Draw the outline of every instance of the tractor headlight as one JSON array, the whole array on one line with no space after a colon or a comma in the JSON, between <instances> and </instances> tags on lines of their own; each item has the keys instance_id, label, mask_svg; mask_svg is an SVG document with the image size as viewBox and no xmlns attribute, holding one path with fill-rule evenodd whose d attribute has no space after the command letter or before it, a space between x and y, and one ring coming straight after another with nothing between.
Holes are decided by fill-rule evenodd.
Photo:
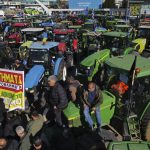
<instances>
[{"instance_id":1,"label":"tractor headlight","mask_svg":"<svg viewBox=\"0 0 150 150\"><path fill-rule=\"evenodd\" d=\"M91 76L92 73L94 68L92 67L87 67L86 71L86 75L89 76Z\"/></svg>"}]
</instances>

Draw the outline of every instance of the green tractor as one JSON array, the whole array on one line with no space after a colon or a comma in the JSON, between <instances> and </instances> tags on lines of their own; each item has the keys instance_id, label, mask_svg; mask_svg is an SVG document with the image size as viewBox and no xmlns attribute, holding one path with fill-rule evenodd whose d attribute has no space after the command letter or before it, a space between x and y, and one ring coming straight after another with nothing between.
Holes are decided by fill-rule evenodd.
<instances>
[{"instance_id":1,"label":"green tractor","mask_svg":"<svg viewBox=\"0 0 150 150\"><path fill-rule=\"evenodd\" d=\"M141 55L145 49L146 41L146 39L140 38L133 40L127 48L125 44L127 39L126 33L122 32L104 32L106 33L102 33L107 36L106 43L105 43L107 47L104 47L104 49L96 52L83 59L80 63L80 70L82 73L87 75L88 81L97 80L102 80L100 76L99 77L99 72L101 72L103 70L102 67L105 61L112 56L117 55L122 55L120 54L126 55L132 53L137 53ZM111 43L109 44L113 38L117 38L122 41L115 41L118 42L117 45L119 42L121 43L120 46L118 44L118 48L115 53L114 50L113 52L114 48L113 46L111 50ZM125 42L124 45L122 45L123 43L124 42ZM110 49L105 49L105 48L109 48ZM121 52L119 52L120 50L122 51ZM121 49L121 48L122 46L122 50ZM110 48L109 46L110 44ZM123 49L124 48L124 51Z\"/></svg>"},{"instance_id":2,"label":"green tractor","mask_svg":"<svg viewBox=\"0 0 150 150\"><path fill-rule=\"evenodd\" d=\"M147 126L150 119L150 100L149 102L150 90L149 86L150 78L150 74L149 70L150 66L150 60L140 56L129 55L125 55L125 56L112 57L105 62L107 69L108 75L107 73L108 79L106 80L107 82L107 89L116 95L116 99L115 112L114 117L121 121L123 126L124 133L123 134L124 138L129 140L136 139L141 139L141 136L144 140ZM116 82L120 81L124 83L128 86L128 89L126 93L121 95L122 94L115 93L116 89L114 90L112 86Z\"/></svg>"},{"instance_id":3,"label":"green tractor","mask_svg":"<svg viewBox=\"0 0 150 150\"><path fill-rule=\"evenodd\" d=\"M132 53L136 51L137 52L141 54L144 50L145 49L146 39L144 38L139 38L132 41L129 38L129 36L127 32L121 32L114 31L110 32L107 32L103 33L103 49L107 48L111 50L111 55L116 56L120 55L124 55Z\"/></svg>"},{"instance_id":4,"label":"green tractor","mask_svg":"<svg viewBox=\"0 0 150 150\"><path fill-rule=\"evenodd\" d=\"M145 139L145 134L148 123L150 119L150 103L149 99L150 95L150 86L149 88L150 80L150 60L140 56L135 56L130 54L130 55L119 56L110 58L105 61L103 68L105 70L103 74L103 80L105 83L102 88L104 89L103 92L104 101L101 107L101 112L103 125L107 125L111 124L122 136L124 140L136 140ZM81 126L81 120L80 109L73 104L73 102L69 102L68 107L64 111L65 115L67 116L69 120L71 125L76 126ZM117 85L116 87L123 88L124 92L121 93L114 88L113 89L114 85ZM118 82L121 83L123 82L122 87L118 86ZM100 84L98 81L95 83Z\"/></svg>"}]
</instances>

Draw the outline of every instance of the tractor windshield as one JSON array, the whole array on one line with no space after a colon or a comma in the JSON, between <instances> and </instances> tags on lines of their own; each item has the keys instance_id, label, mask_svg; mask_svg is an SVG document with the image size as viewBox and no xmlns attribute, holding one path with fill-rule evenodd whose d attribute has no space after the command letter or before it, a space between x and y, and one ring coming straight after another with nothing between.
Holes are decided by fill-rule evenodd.
<instances>
[{"instance_id":1,"label":"tractor windshield","mask_svg":"<svg viewBox=\"0 0 150 150\"><path fill-rule=\"evenodd\" d=\"M41 50L37 49L31 49L29 53L29 61L30 65L37 64L47 64L49 60L49 55L48 51L43 49L44 50L39 49Z\"/></svg>"},{"instance_id":2,"label":"tractor windshield","mask_svg":"<svg viewBox=\"0 0 150 150\"><path fill-rule=\"evenodd\" d=\"M55 40L58 42L62 42L69 41L69 39L68 34L56 34L55 36Z\"/></svg>"},{"instance_id":3,"label":"tractor windshield","mask_svg":"<svg viewBox=\"0 0 150 150\"><path fill-rule=\"evenodd\" d=\"M106 38L105 36L105 40L104 44L105 42L104 46L112 50L111 51L115 57L116 56L119 54L122 54L125 47L127 43L127 42L126 38L122 38L114 37L116 38L112 37L108 37Z\"/></svg>"}]
</instances>

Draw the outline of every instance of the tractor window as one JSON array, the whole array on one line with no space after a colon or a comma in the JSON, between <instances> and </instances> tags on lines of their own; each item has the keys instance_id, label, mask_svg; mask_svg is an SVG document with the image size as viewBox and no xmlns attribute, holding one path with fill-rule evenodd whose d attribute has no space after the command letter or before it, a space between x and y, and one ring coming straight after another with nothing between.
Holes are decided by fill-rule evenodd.
<instances>
[{"instance_id":1,"label":"tractor window","mask_svg":"<svg viewBox=\"0 0 150 150\"><path fill-rule=\"evenodd\" d=\"M66 35L64 34L65 35L57 34L55 36L55 41L60 42L64 42L69 40L67 33Z\"/></svg>"},{"instance_id":2,"label":"tractor window","mask_svg":"<svg viewBox=\"0 0 150 150\"><path fill-rule=\"evenodd\" d=\"M29 58L32 62L43 63L47 63L49 60L49 55L48 57L49 53L48 54L47 50L41 50L35 49L31 49L30 51Z\"/></svg>"},{"instance_id":3,"label":"tractor window","mask_svg":"<svg viewBox=\"0 0 150 150\"><path fill-rule=\"evenodd\" d=\"M135 81L133 89L133 100L135 104L135 113L137 110L137 112L141 110L142 108L140 107L146 105L150 98L150 85L149 87L150 81L150 77L145 77L143 78L139 78L139 79Z\"/></svg>"}]
</instances>

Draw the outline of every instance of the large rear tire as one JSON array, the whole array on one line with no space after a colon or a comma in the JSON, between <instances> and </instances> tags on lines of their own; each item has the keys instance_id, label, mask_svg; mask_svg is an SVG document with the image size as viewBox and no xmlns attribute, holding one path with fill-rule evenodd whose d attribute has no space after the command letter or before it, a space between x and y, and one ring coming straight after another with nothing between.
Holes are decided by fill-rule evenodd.
<instances>
[{"instance_id":1,"label":"large rear tire","mask_svg":"<svg viewBox=\"0 0 150 150\"><path fill-rule=\"evenodd\" d=\"M150 133L147 133L148 132L148 128L150 128L149 126L150 126L149 124L150 120L150 106L149 106L143 117L141 121L141 135L143 140L147 139L146 138L146 135L149 134L150 137Z\"/></svg>"}]
</instances>

